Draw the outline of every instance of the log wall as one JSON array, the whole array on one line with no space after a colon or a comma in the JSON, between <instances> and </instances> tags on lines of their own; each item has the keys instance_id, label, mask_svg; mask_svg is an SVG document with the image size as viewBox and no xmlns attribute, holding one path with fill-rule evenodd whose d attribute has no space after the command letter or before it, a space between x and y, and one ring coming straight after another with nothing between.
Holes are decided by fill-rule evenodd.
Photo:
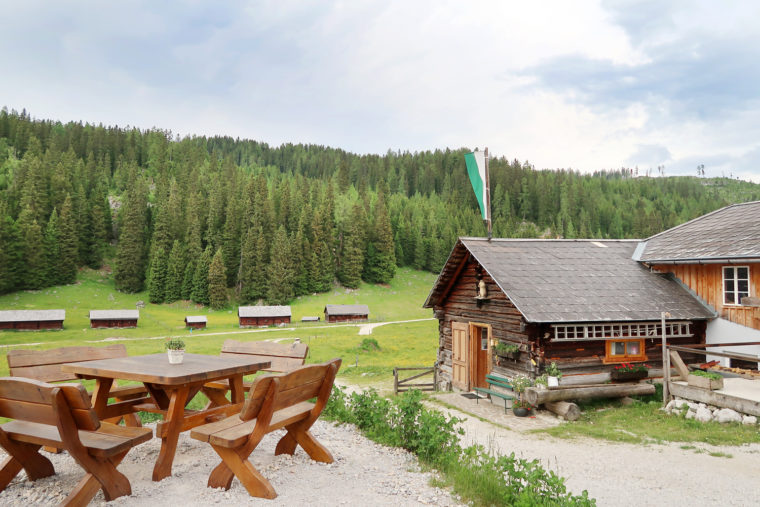
<instances>
[{"instance_id":1,"label":"log wall","mask_svg":"<svg viewBox=\"0 0 760 507\"><path fill-rule=\"evenodd\" d=\"M29 321L17 322L0 322L0 329L15 330L40 330L63 329L63 321Z\"/></svg>"},{"instance_id":2,"label":"log wall","mask_svg":"<svg viewBox=\"0 0 760 507\"><path fill-rule=\"evenodd\" d=\"M277 325L291 322L291 319L288 315L283 317L239 317L239 327L265 327L273 325Z\"/></svg>"},{"instance_id":3,"label":"log wall","mask_svg":"<svg viewBox=\"0 0 760 507\"><path fill-rule=\"evenodd\" d=\"M368 321L368 315L363 315L357 314L355 315L326 315L325 320L332 323L341 322L363 322Z\"/></svg>"},{"instance_id":4,"label":"log wall","mask_svg":"<svg viewBox=\"0 0 760 507\"><path fill-rule=\"evenodd\" d=\"M132 320L126 319L121 319L119 320L91 320L91 328L132 328L137 327L137 320L133 319Z\"/></svg>"}]
</instances>

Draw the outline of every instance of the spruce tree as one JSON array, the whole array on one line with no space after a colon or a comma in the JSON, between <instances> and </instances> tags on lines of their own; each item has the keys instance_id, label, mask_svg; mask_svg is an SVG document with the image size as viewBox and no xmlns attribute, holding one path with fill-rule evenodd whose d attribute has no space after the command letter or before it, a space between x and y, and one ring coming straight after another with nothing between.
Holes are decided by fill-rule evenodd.
<instances>
[{"instance_id":1,"label":"spruce tree","mask_svg":"<svg viewBox=\"0 0 760 507\"><path fill-rule=\"evenodd\" d=\"M156 304L164 303L166 292L167 264L167 260L165 252L163 248L159 247L155 252L152 259L150 268L149 295L149 302Z\"/></svg>"},{"instance_id":2,"label":"spruce tree","mask_svg":"<svg viewBox=\"0 0 760 507\"><path fill-rule=\"evenodd\" d=\"M243 304L254 303L260 296L257 291L255 286L256 278L256 271L261 269L258 261L259 257L257 247L257 233L252 226L247 231L242 248L238 279L238 296Z\"/></svg>"},{"instance_id":3,"label":"spruce tree","mask_svg":"<svg viewBox=\"0 0 760 507\"><path fill-rule=\"evenodd\" d=\"M77 271L78 249L78 241L71 199L68 194L64 201L59 218L59 226L60 258L58 262L58 283L63 284L70 284L75 282Z\"/></svg>"},{"instance_id":4,"label":"spruce tree","mask_svg":"<svg viewBox=\"0 0 760 507\"><path fill-rule=\"evenodd\" d=\"M364 223L363 216L363 209L357 201L354 205L349 223L345 224L345 228L343 232L343 246L341 250L340 265L338 272L338 278L343 285L350 288L357 288L361 281L361 277L364 261L364 236L362 228Z\"/></svg>"},{"instance_id":5,"label":"spruce tree","mask_svg":"<svg viewBox=\"0 0 760 507\"><path fill-rule=\"evenodd\" d=\"M58 222L58 215L56 209L54 208L46 227L44 241L46 271L45 284L49 286L52 285L58 285L60 282L60 275L59 266L61 254L60 249Z\"/></svg>"},{"instance_id":6,"label":"spruce tree","mask_svg":"<svg viewBox=\"0 0 760 507\"><path fill-rule=\"evenodd\" d=\"M363 277L369 283L389 283L395 275L396 262L395 253L395 246L388 211L386 207L383 193L381 192L374 210L374 221L368 246Z\"/></svg>"},{"instance_id":7,"label":"spruce tree","mask_svg":"<svg viewBox=\"0 0 760 507\"><path fill-rule=\"evenodd\" d=\"M123 207L123 218L120 237L117 248L114 275L115 284L117 289L126 292L140 292L144 286L146 260L145 256L146 248L145 234L147 215L147 188L141 180L136 180L134 186L128 194L126 202Z\"/></svg>"},{"instance_id":8,"label":"spruce tree","mask_svg":"<svg viewBox=\"0 0 760 507\"><path fill-rule=\"evenodd\" d=\"M165 299L166 303L171 303L182 298L182 287L185 267L184 252L179 240L175 240L168 260L167 274L166 278Z\"/></svg>"},{"instance_id":9,"label":"spruce tree","mask_svg":"<svg viewBox=\"0 0 760 507\"><path fill-rule=\"evenodd\" d=\"M211 308L216 310L224 308L228 304L227 291L227 280L226 276L222 250L220 247L214 256L209 269L208 276L208 288L209 300Z\"/></svg>"},{"instance_id":10,"label":"spruce tree","mask_svg":"<svg viewBox=\"0 0 760 507\"><path fill-rule=\"evenodd\" d=\"M0 246L0 287L0 294L11 292L18 289L21 278L22 264L22 243L19 238L17 225L9 214L8 207L4 202L0 201Z\"/></svg>"},{"instance_id":11,"label":"spruce tree","mask_svg":"<svg viewBox=\"0 0 760 507\"><path fill-rule=\"evenodd\" d=\"M208 245L197 262L193 280L193 288L191 296L193 302L200 304L207 305L209 304L209 289L208 280L209 271L212 259L211 245Z\"/></svg>"},{"instance_id":12,"label":"spruce tree","mask_svg":"<svg viewBox=\"0 0 760 507\"><path fill-rule=\"evenodd\" d=\"M186 300L190 300L192 296L193 284L194 280L194 276L196 265L196 261L188 261L184 269L183 279L181 289L181 299Z\"/></svg>"},{"instance_id":13,"label":"spruce tree","mask_svg":"<svg viewBox=\"0 0 760 507\"><path fill-rule=\"evenodd\" d=\"M286 304L293 298L293 272L292 259L290 253L290 243L284 226L280 226L276 232L272 243L271 260L270 264L267 270L268 279L267 302L271 304L280 305Z\"/></svg>"},{"instance_id":14,"label":"spruce tree","mask_svg":"<svg viewBox=\"0 0 760 507\"><path fill-rule=\"evenodd\" d=\"M23 242L23 259L24 263L23 282L22 286L27 289L38 289L46 286L47 270L47 266L46 259L44 254L42 232L41 228L34 217L34 211L28 207L23 210L18 219L19 235Z\"/></svg>"}]
</instances>

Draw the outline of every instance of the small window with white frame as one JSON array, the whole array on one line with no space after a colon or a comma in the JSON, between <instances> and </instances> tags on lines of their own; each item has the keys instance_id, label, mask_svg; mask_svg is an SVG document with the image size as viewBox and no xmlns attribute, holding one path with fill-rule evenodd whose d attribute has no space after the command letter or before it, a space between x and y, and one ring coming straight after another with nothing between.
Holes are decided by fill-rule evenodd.
<instances>
[{"instance_id":1,"label":"small window with white frame","mask_svg":"<svg viewBox=\"0 0 760 507\"><path fill-rule=\"evenodd\" d=\"M749 296L749 266L725 266L723 269L723 282L724 304L729 305L740 305L742 298Z\"/></svg>"}]
</instances>

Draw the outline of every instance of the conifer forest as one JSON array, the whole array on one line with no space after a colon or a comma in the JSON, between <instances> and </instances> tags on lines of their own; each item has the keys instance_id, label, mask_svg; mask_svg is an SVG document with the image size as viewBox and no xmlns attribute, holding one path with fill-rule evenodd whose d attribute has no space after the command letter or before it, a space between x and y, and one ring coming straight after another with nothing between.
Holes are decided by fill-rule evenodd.
<instances>
[{"instance_id":1,"label":"conifer forest","mask_svg":"<svg viewBox=\"0 0 760 507\"><path fill-rule=\"evenodd\" d=\"M486 232L464 165L465 149L359 155L324 146L289 144L274 147L261 142L223 137L176 137L169 131L35 120L27 112L0 110L0 293L73 283L80 267L111 269L117 289L129 293L147 289L151 303L187 300L221 309L233 297L239 304L285 304L297 296L331 290L336 279L344 287L355 288L360 282L387 283L400 265L438 273L458 236L484 236ZM756 184L695 177L645 177L629 167L586 175L572 170L536 170L528 163L497 156L490 161L493 237L644 238L732 202L760 199Z\"/></svg>"}]
</instances>

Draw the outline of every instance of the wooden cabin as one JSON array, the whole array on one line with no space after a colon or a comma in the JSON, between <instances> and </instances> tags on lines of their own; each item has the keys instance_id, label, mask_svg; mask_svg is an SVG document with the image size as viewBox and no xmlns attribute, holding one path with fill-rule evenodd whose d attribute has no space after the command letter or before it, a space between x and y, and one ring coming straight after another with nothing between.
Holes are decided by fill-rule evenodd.
<instances>
[{"instance_id":1,"label":"wooden cabin","mask_svg":"<svg viewBox=\"0 0 760 507\"><path fill-rule=\"evenodd\" d=\"M262 327L285 324L291 322L291 306L242 306L238 308L239 325L241 328L246 327Z\"/></svg>"},{"instance_id":2,"label":"wooden cabin","mask_svg":"<svg viewBox=\"0 0 760 507\"><path fill-rule=\"evenodd\" d=\"M548 364L555 361L565 376L608 372L621 362L645 362L653 367L662 367L661 339L662 333L661 319L663 311L671 313L665 325L668 342L674 344L703 343L706 323L715 313L671 277L653 272L631 258L639 241L623 240L542 240L459 238L423 306L432 309L439 322L439 379L457 389L470 390L474 387L486 387L485 376L492 372L509 378L520 374L534 378L542 373ZM499 342L517 345L520 350L514 358L502 358L494 352Z\"/></svg>"},{"instance_id":3,"label":"wooden cabin","mask_svg":"<svg viewBox=\"0 0 760 507\"><path fill-rule=\"evenodd\" d=\"M760 201L727 206L653 236L641 242L634 255L634 259L655 271L672 274L715 310L719 318L709 323L706 332L706 343L760 342ZM758 361L716 358L726 366L735 366L754 369L758 369ZM760 346L723 347L719 350L760 356Z\"/></svg>"},{"instance_id":4,"label":"wooden cabin","mask_svg":"<svg viewBox=\"0 0 760 507\"><path fill-rule=\"evenodd\" d=\"M63 322L65 319L65 310L8 310L0 311L0 330L30 330L53 329L63 329Z\"/></svg>"},{"instance_id":5,"label":"wooden cabin","mask_svg":"<svg viewBox=\"0 0 760 507\"><path fill-rule=\"evenodd\" d=\"M206 328L207 324L207 316L186 316L184 320L185 322L185 326L192 329L201 329Z\"/></svg>"},{"instance_id":6,"label":"wooden cabin","mask_svg":"<svg viewBox=\"0 0 760 507\"><path fill-rule=\"evenodd\" d=\"M367 305L358 304L354 305L331 305L327 304L324 310L325 318L325 322L362 322L368 320L369 310Z\"/></svg>"},{"instance_id":7,"label":"wooden cabin","mask_svg":"<svg viewBox=\"0 0 760 507\"><path fill-rule=\"evenodd\" d=\"M137 323L139 318L139 310L91 310L89 313L91 328L132 328L137 327Z\"/></svg>"}]
</instances>

